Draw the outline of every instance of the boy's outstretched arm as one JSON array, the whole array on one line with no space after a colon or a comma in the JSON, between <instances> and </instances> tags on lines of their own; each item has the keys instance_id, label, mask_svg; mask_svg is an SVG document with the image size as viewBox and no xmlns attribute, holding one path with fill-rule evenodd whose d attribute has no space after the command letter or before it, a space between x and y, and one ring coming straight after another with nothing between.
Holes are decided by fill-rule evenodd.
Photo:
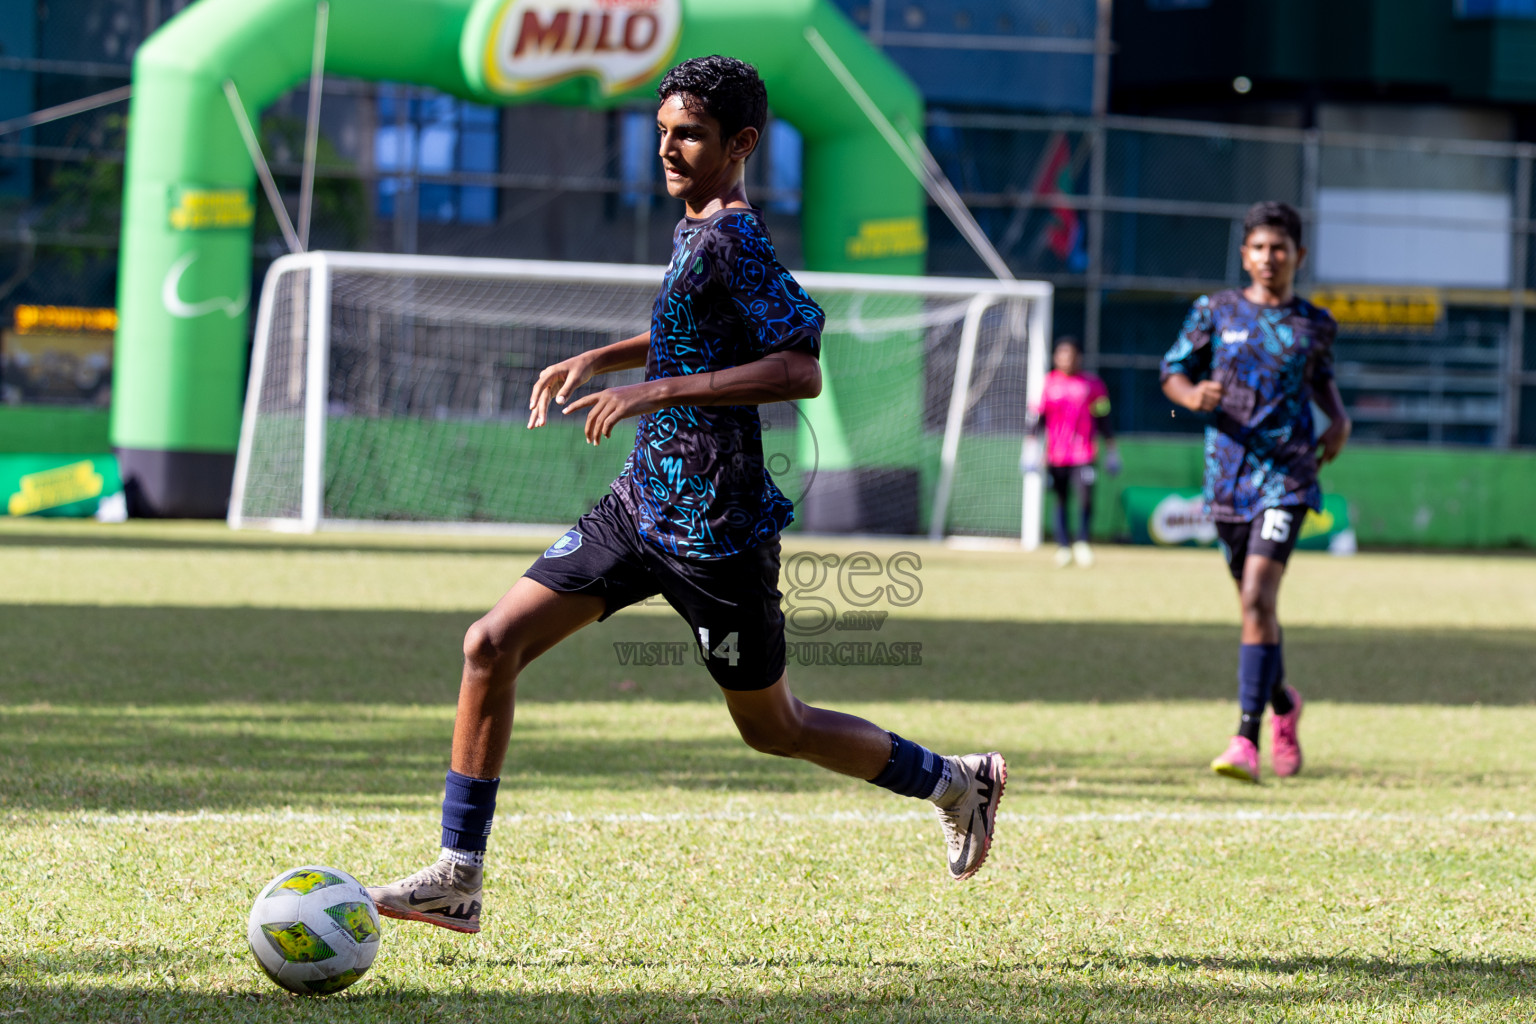
<instances>
[{"instance_id":1,"label":"boy's outstretched arm","mask_svg":"<svg viewBox=\"0 0 1536 1024\"><path fill-rule=\"evenodd\" d=\"M642 383L611 388L585 396L564 408L565 415L588 408L585 435L593 445L610 436L614 426L624 419L675 406L757 405L815 397L821 392L820 364L815 357L800 351L782 351L739 366L706 373L668 377Z\"/></svg>"}]
</instances>

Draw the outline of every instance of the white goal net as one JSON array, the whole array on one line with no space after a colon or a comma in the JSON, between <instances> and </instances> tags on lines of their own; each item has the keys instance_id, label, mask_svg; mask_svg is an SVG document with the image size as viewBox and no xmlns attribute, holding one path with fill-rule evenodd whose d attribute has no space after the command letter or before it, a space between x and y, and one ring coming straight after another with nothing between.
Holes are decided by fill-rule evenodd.
<instances>
[{"instance_id":1,"label":"white goal net","mask_svg":"<svg viewBox=\"0 0 1536 1024\"><path fill-rule=\"evenodd\" d=\"M579 352L646 331L662 267L316 252L286 256L274 262L263 287L229 517L230 526L312 531L329 526L567 526L596 503L620 471L634 439L631 421L596 449L584 443L579 414L526 430L528 396L541 368ZM1050 284L799 272L795 276L828 313L822 352L824 392L817 400L761 406L766 462L783 492L796 502L798 527L811 532L1015 536L1029 548L1039 543L1041 483L1019 467L1028 407L1043 383L1050 337ZM642 379L637 370L596 378L587 389Z\"/></svg>"}]
</instances>

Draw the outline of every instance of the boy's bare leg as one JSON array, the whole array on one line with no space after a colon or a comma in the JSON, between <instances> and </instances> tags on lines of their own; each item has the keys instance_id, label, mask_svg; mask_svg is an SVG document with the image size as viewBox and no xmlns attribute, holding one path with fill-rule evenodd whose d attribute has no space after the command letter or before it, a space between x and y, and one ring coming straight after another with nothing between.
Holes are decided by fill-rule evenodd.
<instances>
[{"instance_id":1,"label":"boy's bare leg","mask_svg":"<svg viewBox=\"0 0 1536 1024\"><path fill-rule=\"evenodd\" d=\"M455 721L451 767L462 775L483 779L498 778L508 748L513 721L517 677L529 663L578 630L598 620L605 610L605 600L594 595L557 592L527 577L521 577L487 614L470 626L464 638L464 662Z\"/></svg>"},{"instance_id":2,"label":"boy's bare leg","mask_svg":"<svg viewBox=\"0 0 1536 1024\"><path fill-rule=\"evenodd\" d=\"M464 661L444 803L443 852L437 861L403 880L367 889L381 914L400 919L422 921L460 932L478 933L482 900L483 852L494 808L496 791L513 724L517 676L530 662L565 638L599 618L606 607L602 597L558 592L523 576L491 610L468 629L464 641Z\"/></svg>"}]
</instances>

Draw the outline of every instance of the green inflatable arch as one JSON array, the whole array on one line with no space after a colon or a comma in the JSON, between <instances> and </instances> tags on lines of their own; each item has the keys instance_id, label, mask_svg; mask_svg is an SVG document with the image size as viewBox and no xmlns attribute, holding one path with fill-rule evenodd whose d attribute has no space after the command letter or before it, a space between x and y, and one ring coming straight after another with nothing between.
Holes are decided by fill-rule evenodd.
<instances>
[{"instance_id":1,"label":"green inflatable arch","mask_svg":"<svg viewBox=\"0 0 1536 1024\"><path fill-rule=\"evenodd\" d=\"M156 33L136 55L127 165L111 436L136 515L223 516L237 445L246 351L255 173L224 89L232 81L251 118L310 75L315 35L317 0L200 0ZM325 70L334 75L420 84L484 103L540 102L603 107L650 95L664 68L687 56L723 52L755 63L767 82L773 109L804 134L803 234L806 263L811 269L921 274L926 247L923 190L842 86L810 41L813 29L895 123L921 124L922 102L913 85L825 0L330 0Z\"/></svg>"}]
</instances>

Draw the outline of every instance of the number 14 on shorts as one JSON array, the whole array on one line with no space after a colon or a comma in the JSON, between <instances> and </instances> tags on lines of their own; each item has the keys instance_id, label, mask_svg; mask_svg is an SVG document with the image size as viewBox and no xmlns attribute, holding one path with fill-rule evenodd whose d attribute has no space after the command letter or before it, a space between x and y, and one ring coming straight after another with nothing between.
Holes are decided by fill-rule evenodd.
<instances>
[{"instance_id":1,"label":"number 14 on shorts","mask_svg":"<svg viewBox=\"0 0 1536 1024\"><path fill-rule=\"evenodd\" d=\"M728 666L736 667L740 657L738 645L739 641L739 633L734 631L727 634L717 647L711 648L710 630L706 627L698 627L698 633L702 651L706 660L711 657L726 659Z\"/></svg>"}]
</instances>

